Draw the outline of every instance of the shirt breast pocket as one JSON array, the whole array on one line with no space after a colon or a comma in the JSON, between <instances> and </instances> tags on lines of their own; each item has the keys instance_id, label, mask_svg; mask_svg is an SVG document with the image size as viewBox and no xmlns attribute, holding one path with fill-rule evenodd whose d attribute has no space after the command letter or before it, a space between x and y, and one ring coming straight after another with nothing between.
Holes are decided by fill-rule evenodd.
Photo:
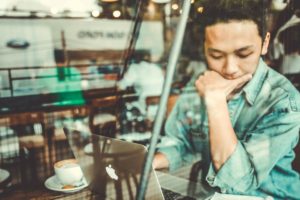
<instances>
[{"instance_id":1,"label":"shirt breast pocket","mask_svg":"<svg viewBox=\"0 0 300 200\"><path fill-rule=\"evenodd\" d=\"M205 148L207 148L209 136L208 138L208 126L204 126L201 128L191 128L189 132L189 138L191 143L194 150L198 152L203 152L201 151Z\"/></svg>"}]
</instances>

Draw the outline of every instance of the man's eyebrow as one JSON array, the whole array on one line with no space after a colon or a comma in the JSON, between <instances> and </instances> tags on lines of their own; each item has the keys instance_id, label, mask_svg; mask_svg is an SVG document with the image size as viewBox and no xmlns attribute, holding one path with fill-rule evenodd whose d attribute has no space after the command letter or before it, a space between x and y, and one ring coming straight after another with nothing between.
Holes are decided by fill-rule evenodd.
<instances>
[{"instance_id":1,"label":"man's eyebrow","mask_svg":"<svg viewBox=\"0 0 300 200\"><path fill-rule=\"evenodd\" d=\"M235 54L237 52L245 51L250 49L250 50L255 46L253 45L247 45L249 46L245 46L241 48L234 50ZM220 53L225 54L227 53L223 51L218 49L212 48L208 48L209 53L210 52L212 53L216 52L214 53Z\"/></svg>"},{"instance_id":2,"label":"man's eyebrow","mask_svg":"<svg viewBox=\"0 0 300 200\"><path fill-rule=\"evenodd\" d=\"M239 52L243 51L250 50L255 46L253 45L249 45L244 47L243 47L236 50L233 52Z\"/></svg>"},{"instance_id":3,"label":"man's eyebrow","mask_svg":"<svg viewBox=\"0 0 300 200\"><path fill-rule=\"evenodd\" d=\"M211 52L222 53L226 53L222 51L214 48L208 48L208 51Z\"/></svg>"}]
</instances>

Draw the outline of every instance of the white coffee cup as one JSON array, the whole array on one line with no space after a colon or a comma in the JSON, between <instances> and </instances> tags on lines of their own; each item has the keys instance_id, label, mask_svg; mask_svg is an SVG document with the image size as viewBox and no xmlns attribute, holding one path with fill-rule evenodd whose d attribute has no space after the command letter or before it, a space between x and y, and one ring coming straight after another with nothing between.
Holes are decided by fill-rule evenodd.
<instances>
[{"instance_id":1,"label":"white coffee cup","mask_svg":"<svg viewBox=\"0 0 300 200\"><path fill-rule=\"evenodd\" d=\"M54 168L55 174L58 179L62 185L67 186L65 185L72 186L77 186L81 184L83 178L83 174L81 169L76 160L74 159L66 159L68 160L63 160L55 163L54 166Z\"/></svg>"}]
</instances>

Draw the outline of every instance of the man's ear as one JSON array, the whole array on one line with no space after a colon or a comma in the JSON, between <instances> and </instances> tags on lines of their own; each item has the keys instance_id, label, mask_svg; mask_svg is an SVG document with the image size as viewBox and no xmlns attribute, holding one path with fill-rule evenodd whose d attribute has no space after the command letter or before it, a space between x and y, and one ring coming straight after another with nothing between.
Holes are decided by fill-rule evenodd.
<instances>
[{"instance_id":1,"label":"man's ear","mask_svg":"<svg viewBox=\"0 0 300 200\"><path fill-rule=\"evenodd\" d=\"M267 33L263 42L262 48L261 55L264 55L268 52L268 48L270 40L270 32L267 32Z\"/></svg>"}]
</instances>

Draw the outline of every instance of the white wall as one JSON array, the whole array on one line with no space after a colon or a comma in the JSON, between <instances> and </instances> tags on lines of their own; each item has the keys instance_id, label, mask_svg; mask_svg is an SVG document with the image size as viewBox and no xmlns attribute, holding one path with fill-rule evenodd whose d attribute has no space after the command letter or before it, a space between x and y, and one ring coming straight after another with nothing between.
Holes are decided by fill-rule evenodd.
<instances>
[{"instance_id":1,"label":"white wall","mask_svg":"<svg viewBox=\"0 0 300 200\"><path fill-rule=\"evenodd\" d=\"M104 19L102 20L84 19L5 19L0 19L0 67L44 66L54 64L54 49L62 49L62 45L61 32L64 31L67 50L76 50L80 51L89 50L125 50L128 46L133 24L133 21L119 20L112 20ZM136 45L136 49L140 49L149 50L153 57L158 57L162 56L164 50L163 31L163 27L161 22L147 21L142 24L138 40ZM7 42L14 39L19 39L28 41L31 45L25 49L15 49L7 47Z\"/></svg>"}]
</instances>

